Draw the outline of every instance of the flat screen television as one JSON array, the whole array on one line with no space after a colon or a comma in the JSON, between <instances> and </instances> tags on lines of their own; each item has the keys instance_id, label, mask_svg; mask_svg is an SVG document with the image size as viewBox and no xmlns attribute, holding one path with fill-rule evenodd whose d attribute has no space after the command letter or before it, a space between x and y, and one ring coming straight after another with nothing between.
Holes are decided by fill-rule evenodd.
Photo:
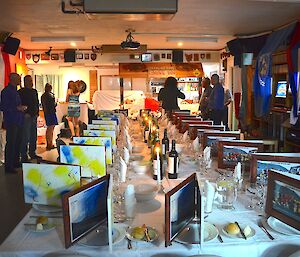
<instances>
[{"instance_id":1,"label":"flat screen television","mask_svg":"<svg viewBox=\"0 0 300 257\"><path fill-rule=\"evenodd\" d=\"M278 81L277 84L276 94L275 97L278 98L286 98L287 94L287 81Z\"/></svg>"},{"instance_id":2,"label":"flat screen television","mask_svg":"<svg viewBox=\"0 0 300 257\"><path fill-rule=\"evenodd\" d=\"M141 55L141 61L144 62L152 62L152 54L150 53L145 53Z\"/></svg>"}]
</instances>

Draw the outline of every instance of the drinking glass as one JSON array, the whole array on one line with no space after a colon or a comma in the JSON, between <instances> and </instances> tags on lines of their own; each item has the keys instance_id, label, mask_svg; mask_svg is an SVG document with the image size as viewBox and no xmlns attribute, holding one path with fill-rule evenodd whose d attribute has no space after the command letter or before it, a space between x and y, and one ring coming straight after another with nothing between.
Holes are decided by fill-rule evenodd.
<instances>
[{"instance_id":1,"label":"drinking glass","mask_svg":"<svg viewBox=\"0 0 300 257\"><path fill-rule=\"evenodd\" d=\"M235 208L234 207L233 205L237 198L237 190L236 183L232 175L233 174L227 174L220 176L217 180L216 185L216 189L218 204L219 202L218 208L223 209L231 210Z\"/></svg>"}]
</instances>

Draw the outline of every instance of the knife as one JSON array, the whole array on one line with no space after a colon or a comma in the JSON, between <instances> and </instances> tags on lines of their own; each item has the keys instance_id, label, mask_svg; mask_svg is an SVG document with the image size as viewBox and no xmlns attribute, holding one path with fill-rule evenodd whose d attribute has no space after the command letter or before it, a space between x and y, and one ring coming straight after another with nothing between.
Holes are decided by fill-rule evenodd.
<instances>
[{"instance_id":1,"label":"knife","mask_svg":"<svg viewBox=\"0 0 300 257\"><path fill-rule=\"evenodd\" d=\"M263 225L261 222L260 224L257 225L265 232L265 234L272 240L274 240L275 239Z\"/></svg>"},{"instance_id":2,"label":"knife","mask_svg":"<svg viewBox=\"0 0 300 257\"><path fill-rule=\"evenodd\" d=\"M218 233L218 237L217 235L218 240L222 243L224 242L222 238L216 225L214 223L213 226L217 229Z\"/></svg>"},{"instance_id":3,"label":"knife","mask_svg":"<svg viewBox=\"0 0 300 257\"><path fill-rule=\"evenodd\" d=\"M238 227L240 231L241 234L246 241L247 239L247 237L245 235L238 222L235 222L235 223Z\"/></svg>"}]
</instances>

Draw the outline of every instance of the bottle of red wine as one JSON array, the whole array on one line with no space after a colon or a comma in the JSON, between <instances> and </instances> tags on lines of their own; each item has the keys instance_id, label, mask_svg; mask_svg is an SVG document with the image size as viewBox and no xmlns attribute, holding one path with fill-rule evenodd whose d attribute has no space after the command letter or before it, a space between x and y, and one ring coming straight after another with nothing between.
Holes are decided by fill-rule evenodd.
<instances>
[{"instance_id":1,"label":"bottle of red wine","mask_svg":"<svg viewBox=\"0 0 300 257\"><path fill-rule=\"evenodd\" d=\"M153 148L152 152L153 168L153 179L156 180L157 180L157 175L160 174L160 178L162 181L163 175L163 162L161 150L159 141L158 143L157 141Z\"/></svg>"},{"instance_id":2,"label":"bottle of red wine","mask_svg":"<svg viewBox=\"0 0 300 257\"><path fill-rule=\"evenodd\" d=\"M171 179L177 179L178 173L178 162L179 164L178 154L176 150L176 141L174 140L172 140L172 148L168 155L168 178Z\"/></svg>"},{"instance_id":3,"label":"bottle of red wine","mask_svg":"<svg viewBox=\"0 0 300 257\"><path fill-rule=\"evenodd\" d=\"M149 123L147 123L145 124L144 135L144 141L146 144L148 139L149 133Z\"/></svg>"},{"instance_id":4,"label":"bottle of red wine","mask_svg":"<svg viewBox=\"0 0 300 257\"><path fill-rule=\"evenodd\" d=\"M162 154L165 160L167 158L167 154L169 151L169 140L167 134L167 129L164 129L164 136L162 140Z\"/></svg>"}]
</instances>

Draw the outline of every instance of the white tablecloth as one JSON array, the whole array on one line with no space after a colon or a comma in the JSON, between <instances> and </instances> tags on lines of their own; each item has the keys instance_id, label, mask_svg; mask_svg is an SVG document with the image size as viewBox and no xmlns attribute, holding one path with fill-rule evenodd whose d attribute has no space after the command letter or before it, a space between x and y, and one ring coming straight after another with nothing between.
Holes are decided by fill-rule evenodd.
<instances>
[{"instance_id":1,"label":"white tablecloth","mask_svg":"<svg viewBox=\"0 0 300 257\"><path fill-rule=\"evenodd\" d=\"M62 122L62 119L64 115L67 115L68 111L68 103L58 103L57 107L56 108L56 112L57 118L59 123ZM86 124L88 124L88 108L87 103L80 103L80 115L79 120L85 123Z\"/></svg>"},{"instance_id":2,"label":"white tablecloth","mask_svg":"<svg viewBox=\"0 0 300 257\"><path fill-rule=\"evenodd\" d=\"M124 239L113 247L113 252L109 254L108 247L91 248L76 244L67 250L64 250L64 245L62 219L56 219L58 225L55 230L43 233L34 233L26 231L23 224L29 222L29 215L37 215L36 211L32 210L26 215L0 247L0 256L10 257L15 256L34 257L42 256L49 252L55 252L60 251L84 253L88 256L94 257L98 256L104 257L109 256L119 257L123 256L146 257L175 256L173 257L188 256L202 253L209 254L215 254L224 257L286 257L289 255L277 255L278 251L273 252L265 256L265 252L273 247L280 245L284 248L287 245L296 245L300 250L300 236L285 236L270 229L270 233L274 236L275 240L271 241L263 231L258 227L257 222L260 217L258 212L246 209L249 200L246 195L241 193L233 211L221 211L215 205L212 213L208 215L206 221L214 224L218 227L219 231L229 222L237 221L243 224L247 224L255 229L256 233L254 237L247 239L249 240L228 238L221 232L224 243L220 243L217 239L203 244L202 249L197 245L188 246L175 242L169 248L164 248L164 194L160 193L156 197L154 201L143 203L138 203L137 208L137 213L132 225L140 225L145 224L154 227L158 230L160 238L152 244L136 242L132 242L133 246L133 250L127 250L127 241ZM163 180L163 185L166 191L177 185L180 181L198 169L197 165L192 165L181 162L179 169L179 178L176 180ZM130 167L128 183L134 184L149 183L156 183L149 174L145 175L138 175L133 172ZM202 180L208 179L214 181L219 174L212 169ZM149 153L147 148L144 153L149 159Z\"/></svg>"},{"instance_id":3,"label":"white tablecloth","mask_svg":"<svg viewBox=\"0 0 300 257\"><path fill-rule=\"evenodd\" d=\"M101 110L110 110L119 109L120 107L120 92L117 90L102 90L100 91L96 91L93 96L93 104L96 111ZM124 90L124 96L125 108L135 109L139 110L144 108L144 102L145 96L143 91L133 90ZM126 101L132 101L132 104L126 104Z\"/></svg>"}]
</instances>

